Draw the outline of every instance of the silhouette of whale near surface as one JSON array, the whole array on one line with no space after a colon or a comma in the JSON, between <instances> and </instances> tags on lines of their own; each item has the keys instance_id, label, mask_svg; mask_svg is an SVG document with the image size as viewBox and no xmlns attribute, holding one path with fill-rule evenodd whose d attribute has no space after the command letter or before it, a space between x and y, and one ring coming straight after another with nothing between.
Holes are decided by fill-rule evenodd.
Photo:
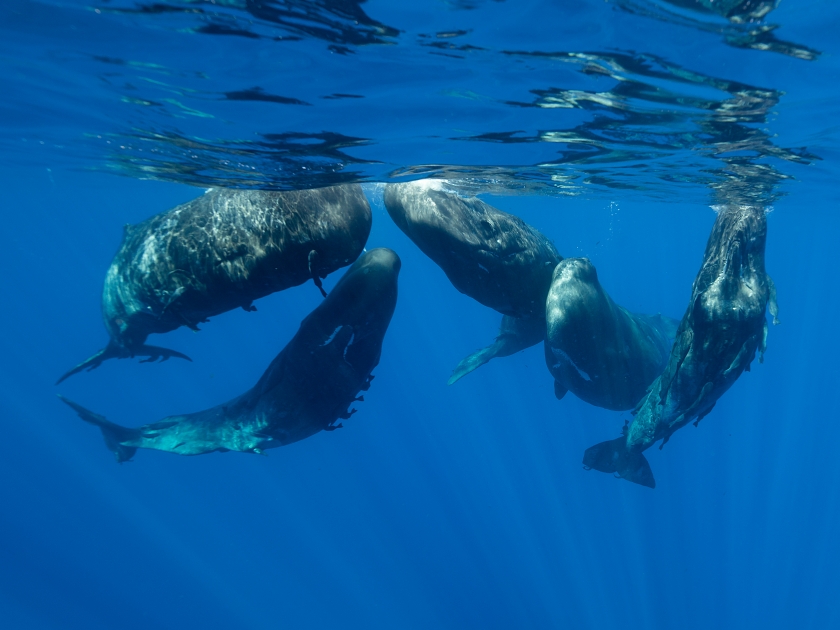
<instances>
[{"instance_id":1,"label":"silhouette of whale near surface","mask_svg":"<svg viewBox=\"0 0 840 630\"><path fill-rule=\"evenodd\" d=\"M587 258L567 258L556 266L546 303L545 359L549 370L555 379L555 395L560 400L568 390L589 404L613 410L631 410L644 395L647 389L666 365L678 322L660 315L652 316L635 314L614 303L600 284L594 265Z\"/></svg>"},{"instance_id":2,"label":"silhouette of whale near surface","mask_svg":"<svg viewBox=\"0 0 840 630\"><path fill-rule=\"evenodd\" d=\"M184 325L194 330L208 318L239 307L250 311L254 300L311 280L322 290L320 279L355 260L363 250L371 228L371 209L360 186L354 184L311 190L277 192L248 190L213 189L192 201L125 228L123 241L107 272L102 295L102 315L111 342L104 349L65 373L57 383L85 369L91 370L110 358L148 357L147 361L173 357L189 358L176 351L144 344L149 334L170 332Z\"/></svg>"},{"instance_id":3,"label":"silhouette of whale near surface","mask_svg":"<svg viewBox=\"0 0 840 630\"><path fill-rule=\"evenodd\" d=\"M711 411L718 400L750 365L758 350L763 361L768 327L765 313L768 303L774 323L778 323L774 284L765 271L766 216L763 208L745 206L729 206L720 208L706 248L703 263L694 283L688 308L680 323L667 366L635 409L633 422L625 426L622 437L587 448L583 460L584 466L608 473L617 473L624 479L653 488L655 480L643 452L661 438L665 444L676 430L696 419L695 425Z\"/></svg>"},{"instance_id":4,"label":"silhouette of whale near surface","mask_svg":"<svg viewBox=\"0 0 840 630\"><path fill-rule=\"evenodd\" d=\"M336 420L349 418L356 410L347 410L360 391L369 389L372 371L378 364L384 337L396 306L398 276L401 264L398 255L389 249L374 249L361 256L338 282L323 302L304 319L297 333L273 361L253 388L230 401L206 410L182 416L174 416L137 428L128 428L115 424L75 403L61 397L84 420L99 427L107 445L120 463L131 459L139 447L185 455L232 451L262 453L265 449L283 446L306 438L322 430L334 430Z\"/></svg>"},{"instance_id":5,"label":"silhouette of whale near surface","mask_svg":"<svg viewBox=\"0 0 840 630\"><path fill-rule=\"evenodd\" d=\"M441 180L422 180L415 182L385 185L384 202L389 214L400 229L430 258L442 269L457 290L504 315L497 338L491 346L474 352L459 363L448 382L453 383L495 357L509 355L539 343L544 336L544 306L554 267L563 259L549 239L518 217L502 211L476 198L466 199L444 190Z\"/></svg>"}]
</instances>

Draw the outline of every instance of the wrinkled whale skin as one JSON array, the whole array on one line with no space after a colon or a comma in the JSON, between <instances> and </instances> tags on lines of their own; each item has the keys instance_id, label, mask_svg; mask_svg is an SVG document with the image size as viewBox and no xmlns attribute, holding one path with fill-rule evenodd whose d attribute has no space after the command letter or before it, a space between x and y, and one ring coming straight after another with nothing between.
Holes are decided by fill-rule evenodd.
<instances>
[{"instance_id":1,"label":"wrinkled whale skin","mask_svg":"<svg viewBox=\"0 0 840 630\"><path fill-rule=\"evenodd\" d=\"M400 229L430 258L443 270L455 288L486 306L513 317L544 317L544 299L551 281L553 269L562 258L553 245L546 237L517 217L499 210L476 198L465 199L441 189L441 184L433 179L416 182L385 185L384 202L389 214Z\"/></svg>"},{"instance_id":2,"label":"wrinkled whale skin","mask_svg":"<svg viewBox=\"0 0 840 630\"><path fill-rule=\"evenodd\" d=\"M185 325L197 331L197 325L218 314L240 307L255 311L252 302L271 293L299 285L312 278L320 288L320 279L355 260L362 252L371 228L371 209L360 186L354 184L311 190L274 192L215 188L187 203L125 228L123 241L106 274L102 298L102 315L111 341L105 349L63 375L59 382L82 370L97 367L104 359L146 356L152 359L184 355L170 350L144 345L151 333L166 333Z\"/></svg>"},{"instance_id":3,"label":"wrinkled whale skin","mask_svg":"<svg viewBox=\"0 0 840 630\"><path fill-rule=\"evenodd\" d=\"M69 400L61 398L86 421L99 427L109 448L119 463L130 459L138 448L156 449L183 455L197 455L218 451L236 451L257 453L304 439L320 431L338 428L334 423L339 418L347 419L355 410L347 411L361 390L367 390L372 379L371 372L379 362L383 340L396 305L400 260L392 250L375 249L366 253L353 264L322 303L304 319L297 333L273 361L255 386L246 393L216 407L188 415L174 416L137 428L119 426Z\"/></svg>"},{"instance_id":4,"label":"wrinkled whale skin","mask_svg":"<svg viewBox=\"0 0 840 630\"><path fill-rule=\"evenodd\" d=\"M584 454L584 465L604 472L616 472L623 478L653 488L655 482L647 460L642 453L660 439L665 443L675 431L693 420L698 422L710 412L718 400L750 365L758 351L762 359L766 346L767 324L765 312L768 304L774 323L778 323L774 284L765 271L766 217L764 209L746 206L728 206L720 208L706 248L703 263L694 283L688 308L680 324L667 366L634 411L635 417L619 438L593 446Z\"/></svg>"},{"instance_id":5,"label":"wrinkled whale skin","mask_svg":"<svg viewBox=\"0 0 840 630\"><path fill-rule=\"evenodd\" d=\"M594 265L587 258L567 258L556 266L546 302L545 358L549 370L555 379L555 393L560 399L568 390L589 404L613 410L633 409L652 382L663 370L667 362L677 322L659 315L651 316L635 314L614 303L600 284Z\"/></svg>"}]
</instances>

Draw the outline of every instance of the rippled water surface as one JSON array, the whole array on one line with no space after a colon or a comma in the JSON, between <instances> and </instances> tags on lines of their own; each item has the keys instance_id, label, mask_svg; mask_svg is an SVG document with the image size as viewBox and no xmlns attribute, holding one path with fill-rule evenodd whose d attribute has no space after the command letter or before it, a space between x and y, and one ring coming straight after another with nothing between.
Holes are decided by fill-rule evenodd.
<instances>
[{"instance_id":1,"label":"rippled water surface","mask_svg":"<svg viewBox=\"0 0 840 630\"><path fill-rule=\"evenodd\" d=\"M391 2L323 1L280 2L275 0L148 2L120 0L85 3L11 1L4 4L3 81L12 98L4 102L3 154L105 170L196 185L296 188L339 182L441 176L460 179L477 190L606 196L638 190L645 197L706 199L709 191L767 203L787 189L786 183L821 162L836 131L830 121L832 78L838 66L830 52L833 19L814 19L830 7L822 2L784 3L773 11L773 1L654 0L594 2L434 2L408 8Z\"/></svg>"},{"instance_id":2,"label":"rippled water surface","mask_svg":"<svg viewBox=\"0 0 840 630\"><path fill-rule=\"evenodd\" d=\"M0 179L3 183L0 438L0 628L562 628L589 629L828 628L839 627L840 483L832 422L837 414L836 267L840 124L840 4L826 0L440 0L412 3L378 0L4 0L0 5ZM320 434L262 457L232 453L190 458L143 450L133 462L118 467L93 427L83 424L54 397L59 392L128 427L216 405L250 388L322 297L309 283L257 301L258 312L223 313L195 334L183 327L158 341L193 358L151 365L117 360L54 387L55 378L106 343L99 307L103 279L127 223L133 224L194 198L208 187L298 189L361 181L374 211L369 247L391 246L402 258L399 300L372 387L342 431ZM592 407L571 396L556 401L541 346L495 361L450 387L445 382L458 360L493 341L500 316L456 291L444 275L391 221L382 203L382 183L432 177L521 217L551 239L563 257L588 256L613 300L634 312L682 317L719 204L768 208L767 268L778 288L782 324L770 329L766 360L741 377L698 428L682 428L664 450L647 452L658 482L654 491L581 468L583 449L617 435L630 415Z\"/></svg>"}]
</instances>

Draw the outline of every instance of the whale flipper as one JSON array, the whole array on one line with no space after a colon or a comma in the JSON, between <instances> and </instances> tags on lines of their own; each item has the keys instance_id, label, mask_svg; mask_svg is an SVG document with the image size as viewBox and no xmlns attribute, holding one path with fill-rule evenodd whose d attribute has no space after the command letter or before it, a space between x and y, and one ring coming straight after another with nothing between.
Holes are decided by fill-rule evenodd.
<instances>
[{"instance_id":1,"label":"whale flipper","mask_svg":"<svg viewBox=\"0 0 840 630\"><path fill-rule=\"evenodd\" d=\"M105 417L95 413L58 394L59 399L75 410L83 420L100 428L107 447L113 452L118 463L129 461L134 455L138 448L124 445L123 442L140 440L144 437L140 429L123 427L108 421Z\"/></svg>"},{"instance_id":2,"label":"whale flipper","mask_svg":"<svg viewBox=\"0 0 840 630\"><path fill-rule=\"evenodd\" d=\"M327 293L323 287L320 274L318 270L319 266L320 256L318 252L313 249L308 253L308 267L309 273L315 285L319 290L324 298L327 298Z\"/></svg>"},{"instance_id":3,"label":"whale flipper","mask_svg":"<svg viewBox=\"0 0 840 630\"><path fill-rule=\"evenodd\" d=\"M769 293L768 304L769 311L772 317L774 326L781 323L778 317L778 312L779 312L777 300L777 293L775 283L769 275L766 275Z\"/></svg>"},{"instance_id":4,"label":"whale flipper","mask_svg":"<svg viewBox=\"0 0 840 630\"><path fill-rule=\"evenodd\" d=\"M583 463L586 468L608 473L615 473L627 480L651 488L655 488L655 481L648 462L641 452L627 452L626 447L626 436L621 437L601 443L587 449L584 454Z\"/></svg>"},{"instance_id":5,"label":"whale flipper","mask_svg":"<svg viewBox=\"0 0 840 630\"><path fill-rule=\"evenodd\" d=\"M98 367L106 360L116 358L132 358L136 356L147 357L140 362L153 362L157 360L165 361L172 357L181 358L189 361L193 361L189 356L177 351L161 347L144 344L130 350L122 348L110 342L106 347L79 364L61 376L55 384L59 384L71 376L85 370L89 371Z\"/></svg>"}]
</instances>

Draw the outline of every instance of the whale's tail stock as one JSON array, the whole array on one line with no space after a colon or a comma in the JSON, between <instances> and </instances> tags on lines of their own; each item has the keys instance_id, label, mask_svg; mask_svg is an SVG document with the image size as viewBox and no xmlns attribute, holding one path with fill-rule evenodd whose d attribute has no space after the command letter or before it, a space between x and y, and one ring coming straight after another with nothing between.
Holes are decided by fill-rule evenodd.
<instances>
[{"instance_id":1,"label":"whale's tail stock","mask_svg":"<svg viewBox=\"0 0 840 630\"><path fill-rule=\"evenodd\" d=\"M105 417L95 413L59 395L60 399L74 410L83 420L100 428L106 444L107 448L113 452L118 463L130 460L135 454L137 447L124 445L124 441L141 440L144 436L139 429L123 427L108 421Z\"/></svg>"},{"instance_id":2,"label":"whale's tail stock","mask_svg":"<svg viewBox=\"0 0 840 630\"><path fill-rule=\"evenodd\" d=\"M648 462L641 451L628 451L626 447L626 438L622 436L615 439L600 443L587 449L584 454L583 463L584 467L608 473L617 473L621 477L629 481L651 488L655 488L655 481Z\"/></svg>"},{"instance_id":3,"label":"whale's tail stock","mask_svg":"<svg viewBox=\"0 0 840 630\"><path fill-rule=\"evenodd\" d=\"M71 376L85 370L89 371L98 367L106 360L116 358L132 358L136 356L147 357L140 362L152 362L158 360L165 361L172 357L180 358L192 361L188 356L175 350L144 344L130 350L123 348L111 341L106 347L79 364L61 376L55 384L59 384Z\"/></svg>"}]
</instances>

